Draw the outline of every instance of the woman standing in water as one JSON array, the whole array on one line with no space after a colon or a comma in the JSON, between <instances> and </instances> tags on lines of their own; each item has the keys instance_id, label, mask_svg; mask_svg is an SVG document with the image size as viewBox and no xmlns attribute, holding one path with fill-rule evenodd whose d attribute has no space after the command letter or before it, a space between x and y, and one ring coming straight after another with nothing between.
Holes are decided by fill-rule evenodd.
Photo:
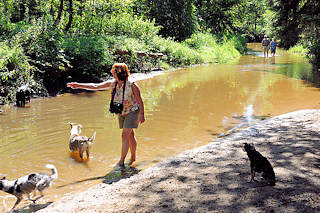
<instances>
[{"instance_id":1,"label":"woman standing in water","mask_svg":"<svg viewBox=\"0 0 320 213\"><path fill-rule=\"evenodd\" d=\"M124 168L124 162L129 149L131 153L131 158L128 165L131 165L136 159L136 150L137 144L134 129L138 127L139 123L145 122L144 111L144 104L141 97L140 90L137 84L128 80L130 73L128 67L125 63L117 63L112 66L111 72L116 81L111 82L93 83L81 83L73 82L66 84L73 89L100 90L104 90L112 88L112 99L113 105L111 102L110 106L112 109L117 108L116 112L113 110L109 110L113 113L116 113L118 116L119 124L119 128L122 129L122 141L121 156L118 165Z\"/></svg>"}]
</instances>

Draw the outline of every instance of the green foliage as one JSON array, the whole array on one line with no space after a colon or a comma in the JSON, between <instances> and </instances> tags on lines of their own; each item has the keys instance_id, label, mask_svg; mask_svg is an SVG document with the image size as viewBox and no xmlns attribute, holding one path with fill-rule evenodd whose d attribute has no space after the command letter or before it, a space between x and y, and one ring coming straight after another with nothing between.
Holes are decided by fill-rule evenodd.
<instances>
[{"instance_id":1,"label":"green foliage","mask_svg":"<svg viewBox=\"0 0 320 213\"><path fill-rule=\"evenodd\" d=\"M48 90L49 93L54 94L54 91L61 87L65 83L61 80L66 77L64 71L70 67L69 62L66 58L64 51L61 47L61 43L63 39L63 34L59 29L55 28L51 25L50 19L39 19L37 20L32 20L30 25L23 25L20 31L14 34L10 40L13 45L20 45L23 49L24 54L28 57L28 61L34 68L34 74L37 79L44 79L43 83ZM13 31L17 31L18 27Z\"/></svg>"},{"instance_id":2,"label":"green foliage","mask_svg":"<svg viewBox=\"0 0 320 213\"><path fill-rule=\"evenodd\" d=\"M277 0L272 3L273 8L277 13L277 21L276 23L279 27L277 31L278 35L280 39L280 45L286 49L290 48L297 44L301 44L308 49L308 55L311 60L316 66L320 67L320 53L319 49L320 29L320 2L317 0L292 0L288 1L284 0ZM298 49L294 46L294 50Z\"/></svg>"},{"instance_id":3,"label":"green foliage","mask_svg":"<svg viewBox=\"0 0 320 213\"><path fill-rule=\"evenodd\" d=\"M160 34L165 37L170 37L175 39L181 41L187 38L192 35L195 31L197 26L195 12L195 8L193 4L194 0L144 0L139 3L140 7L145 9L144 13L147 14L147 18L154 19L157 25L161 26Z\"/></svg>"},{"instance_id":4,"label":"green foliage","mask_svg":"<svg viewBox=\"0 0 320 213\"><path fill-rule=\"evenodd\" d=\"M288 49L293 46L298 42L299 35L301 31L301 26L299 26L300 12L299 1L297 0L275 0L273 6L274 11L277 11L277 20L275 23L276 26L282 26L278 29L277 33L280 40L280 46L285 47L283 48Z\"/></svg>"},{"instance_id":5,"label":"green foliage","mask_svg":"<svg viewBox=\"0 0 320 213\"><path fill-rule=\"evenodd\" d=\"M108 20L106 20L103 32L108 35L121 35L129 37L147 41L153 37L153 36L157 35L159 31L159 27L157 27L156 28L154 20L152 23L150 20L143 20L140 16L140 18L136 16L132 16L129 14L120 14L120 15L112 17Z\"/></svg>"},{"instance_id":6,"label":"green foliage","mask_svg":"<svg viewBox=\"0 0 320 213\"><path fill-rule=\"evenodd\" d=\"M13 25L10 21L9 17L5 15L4 10L3 12L0 8L0 38L3 37L7 36L8 33L12 31L13 26L11 25Z\"/></svg>"},{"instance_id":7,"label":"green foliage","mask_svg":"<svg viewBox=\"0 0 320 213\"><path fill-rule=\"evenodd\" d=\"M309 46L309 56L311 60L311 62L315 65L316 69L319 69L320 67L320 25L318 31L316 31L310 35L306 38L308 42Z\"/></svg>"},{"instance_id":8,"label":"green foliage","mask_svg":"<svg viewBox=\"0 0 320 213\"><path fill-rule=\"evenodd\" d=\"M152 49L162 53L167 57L165 59L168 64L175 65L188 65L192 64L201 63L202 61L198 52L195 50L187 46L177 42L169 38L166 39L160 36L155 36L151 42L150 46L151 45Z\"/></svg>"},{"instance_id":9,"label":"green foliage","mask_svg":"<svg viewBox=\"0 0 320 213\"><path fill-rule=\"evenodd\" d=\"M28 83L32 86L34 82L32 78L32 66L28 63L27 58L23 53L23 49L19 46L15 46L11 45L6 42L0 42L0 104L8 103L15 100L15 94L16 88L23 84Z\"/></svg>"},{"instance_id":10,"label":"green foliage","mask_svg":"<svg viewBox=\"0 0 320 213\"><path fill-rule=\"evenodd\" d=\"M196 49L200 53L201 61L208 63L218 62L219 63L227 63L231 61L231 60L240 56L240 53L244 53L246 50L246 40L240 36L235 36L225 37L220 43L216 37L209 33L198 33L191 36L191 38L187 39L183 42L185 44L192 48Z\"/></svg>"},{"instance_id":11,"label":"green foliage","mask_svg":"<svg viewBox=\"0 0 320 213\"><path fill-rule=\"evenodd\" d=\"M208 33L194 33L190 38L185 40L184 43L192 48L199 50L202 47L212 47L217 45L217 40L212 34Z\"/></svg>"},{"instance_id":12,"label":"green foliage","mask_svg":"<svg viewBox=\"0 0 320 213\"><path fill-rule=\"evenodd\" d=\"M91 79L94 80L98 80L106 75L106 70L113 64L113 60L112 51L109 47L115 46L117 41L114 37L112 37L105 39L95 36L71 36L73 37L66 38L63 43L62 46L69 60L72 67L72 70L70 74L73 78L88 81Z\"/></svg>"},{"instance_id":13,"label":"green foliage","mask_svg":"<svg viewBox=\"0 0 320 213\"><path fill-rule=\"evenodd\" d=\"M235 32L234 22L240 14L237 11L237 7L241 1L231 0L195 0L195 5L198 9L197 11L199 18L200 25L206 29L210 29L212 33L217 34L232 32Z\"/></svg>"},{"instance_id":14,"label":"green foliage","mask_svg":"<svg viewBox=\"0 0 320 213\"><path fill-rule=\"evenodd\" d=\"M308 50L308 49L301 44L298 44L294 46L289 49L288 52L293 53L291 54L296 54L304 56L307 56Z\"/></svg>"},{"instance_id":15,"label":"green foliage","mask_svg":"<svg viewBox=\"0 0 320 213\"><path fill-rule=\"evenodd\" d=\"M207 29L199 24L206 16L205 25L212 27L212 23L217 24L221 28L212 28L214 32L225 27L229 29L234 29L232 23L236 17L235 9L238 4L236 1L230 0L224 3L217 0L213 1L206 1L208 8L202 7L203 16L199 16L199 12L194 3L199 2L194 0L164 0L141 1L135 0L113 0L73 1L72 6L65 0L60 11L60 0L45 1L41 0L35 0L21 1L8 0L0 2L0 38L6 40L0 48L0 70L2 82L1 86L6 84L13 91L22 84L27 82L33 85L43 85L52 96L64 89L67 81L99 81L109 75L111 66L116 62L126 62L133 72L145 70L149 70L153 67L162 67L167 69L171 66L186 66L201 63L226 63L239 56L239 52L243 52L245 46L241 37L228 36L219 39L209 33L195 33L198 28ZM210 18L220 11L213 8L217 2L224 8L221 15L212 22ZM154 58L148 56L149 53L162 53L164 57ZM115 55L116 50L128 51L129 55ZM146 52L147 56L137 56L136 51ZM0 90L0 94L9 95L8 91ZM68 22L72 20L70 28L66 29ZM71 17L69 11L70 5L73 12ZM14 100L13 94L8 100ZM61 10L61 17L57 17ZM35 84L35 79L40 84ZM176 40L184 41L180 43Z\"/></svg>"},{"instance_id":16,"label":"green foliage","mask_svg":"<svg viewBox=\"0 0 320 213\"><path fill-rule=\"evenodd\" d=\"M30 71L31 67L27 61L27 59L23 52L22 48L18 46L12 46L4 42L0 43L1 50L0 48L0 78L2 82L12 82L21 77L22 78L26 77L27 79L30 75Z\"/></svg>"},{"instance_id":17,"label":"green foliage","mask_svg":"<svg viewBox=\"0 0 320 213\"><path fill-rule=\"evenodd\" d=\"M264 34L266 34L273 37L275 34L275 27L272 25L275 21L275 12L271 10L266 0L252 0L248 1L241 1L236 5L234 7L234 11L236 11L236 18L232 21L233 25L237 32L246 38L250 42L260 42L262 39Z\"/></svg>"}]
</instances>

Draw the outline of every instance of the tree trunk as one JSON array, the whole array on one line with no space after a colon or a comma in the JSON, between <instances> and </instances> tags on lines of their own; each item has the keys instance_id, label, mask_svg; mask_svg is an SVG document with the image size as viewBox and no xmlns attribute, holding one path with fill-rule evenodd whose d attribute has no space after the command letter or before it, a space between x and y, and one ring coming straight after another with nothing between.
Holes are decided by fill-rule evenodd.
<instances>
[{"instance_id":1,"label":"tree trunk","mask_svg":"<svg viewBox=\"0 0 320 213\"><path fill-rule=\"evenodd\" d=\"M54 17L54 13L53 4L54 4L53 0L51 0L50 7L50 14L52 17L53 19Z\"/></svg>"},{"instance_id":2,"label":"tree trunk","mask_svg":"<svg viewBox=\"0 0 320 213\"><path fill-rule=\"evenodd\" d=\"M63 0L60 0L60 5L57 17L54 24L55 26L58 25L61 19L61 17L63 9Z\"/></svg>"},{"instance_id":3,"label":"tree trunk","mask_svg":"<svg viewBox=\"0 0 320 213\"><path fill-rule=\"evenodd\" d=\"M4 11L7 12L7 4L6 0L3 0L4 6Z\"/></svg>"},{"instance_id":4,"label":"tree trunk","mask_svg":"<svg viewBox=\"0 0 320 213\"><path fill-rule=\"evenodd\" d=\"M72 24L73 16L73 1L71 0L69 0L69 19L65 29L65 31L68 31L70 28Z\"/></svg>"}]
</instances>

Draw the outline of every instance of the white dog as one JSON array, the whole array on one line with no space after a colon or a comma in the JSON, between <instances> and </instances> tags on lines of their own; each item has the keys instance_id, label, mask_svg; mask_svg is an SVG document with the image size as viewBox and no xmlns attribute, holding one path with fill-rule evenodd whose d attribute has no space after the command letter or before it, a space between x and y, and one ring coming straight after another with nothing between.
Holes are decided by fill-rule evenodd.
<instances>
[{"instance_id":1,"label":"white dog","mask_svg":"<svg viewBox=\"0 0 320 213\"><path fill-rule=\"evenodd\" d=\"M81 134L81 131L82 125L73 123L70 123L71 127L70 133L69 146L71 152L76 151L77 151L78 149L80 158L83 159L83 152L86 151L87 157L88 160L89 158L89 150L92 145L94 142L96 134L96 132L94 132L92 137L89 138L86 136L79 135Z\"/></svg>"},{"instance_id":2,"label":"white dog","mask_svg":"<svg viewBox=\"0 0 320 213\"><path fill-rule=\"evenodd\" d=\"M21 177L16 180L12 181L7 180L4 176L0 181L0 190L11 194L16 196L17 200L12 209L12 210L20 203L23 198L23 194L27 194L29 200L33 201L34 202L44 196L43 194L43 190L49 187L52 183L52 181L58 178L58 175L57 170L55 166L51 164L47 164L46 167L47 168L52 170L52 175L43 173L32 173L28 175ZM37 197L38 198L32 199L30 197L30 193L32 192L36 193L36 190L40 192L41 196Z\"/></svg>"}]
</instances>

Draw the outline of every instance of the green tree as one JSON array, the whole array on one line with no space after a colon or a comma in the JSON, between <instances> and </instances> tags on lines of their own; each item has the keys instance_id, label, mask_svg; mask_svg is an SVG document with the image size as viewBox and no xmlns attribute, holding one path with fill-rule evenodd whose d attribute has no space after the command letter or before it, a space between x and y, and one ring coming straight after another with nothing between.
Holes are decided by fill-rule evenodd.
<instances>
[{"instance_id":1,"label":"green tree","mask_svg":"<svg viewBox=\"0 0 320 213\"><path fill-rule=\"evenodd\" d=\"M197 26L195 13L194 0L144 0L139 3L138 1L135 9L139 14L144 13L146 14L147 18L154 19L156 24L162 26L159 33L165 37L172 37L177 40L181 41L191 36L196 30Z\"/></svg>"},{"instance_id":2,"label":"green tree","mask_svg":"<svg viewBox=\"0 0 320 213\"><path fill-rule=\"evenodd\" d=\"M272 0L271 4L274 10L277 14L277 20L275 24L280 27L277 33L281 41L281 46L287 49L293 46L299 42L303 43L308 49L313 62L318 66L320 65L320 2L317 0Z\"/></svg>"},{"instance_id":3,"label":"green tree","mask_svg":"<svg viewBox=\"0 0 320 213\"><path fill-rule=\"evenodd\" d=\"M239 16L236 9L237 7L242 1L236 0L196 0L195 5L198 10L198 18L200 25L206 28L210 28L214 34L219 34L225 32L235 32L234 22Z\"/></svg>"},{"instance_id":4,"label":"green tree","mask_svg":"<svg viewBox=\"0 0 320 213\"><path fill-rule=\"evenodd\" d=\"M273 10L277 12L278 17L276 23L275 21L275 26L279 26L279 28L277 34L281 41L281 46L282 46L287 49L293 46L297 43L299 39L299 35L301 32L301 25L299 25L301 18L300 7L300 1L302 0L274 0L273 3Z\"/></svg>"}]
</instances>

